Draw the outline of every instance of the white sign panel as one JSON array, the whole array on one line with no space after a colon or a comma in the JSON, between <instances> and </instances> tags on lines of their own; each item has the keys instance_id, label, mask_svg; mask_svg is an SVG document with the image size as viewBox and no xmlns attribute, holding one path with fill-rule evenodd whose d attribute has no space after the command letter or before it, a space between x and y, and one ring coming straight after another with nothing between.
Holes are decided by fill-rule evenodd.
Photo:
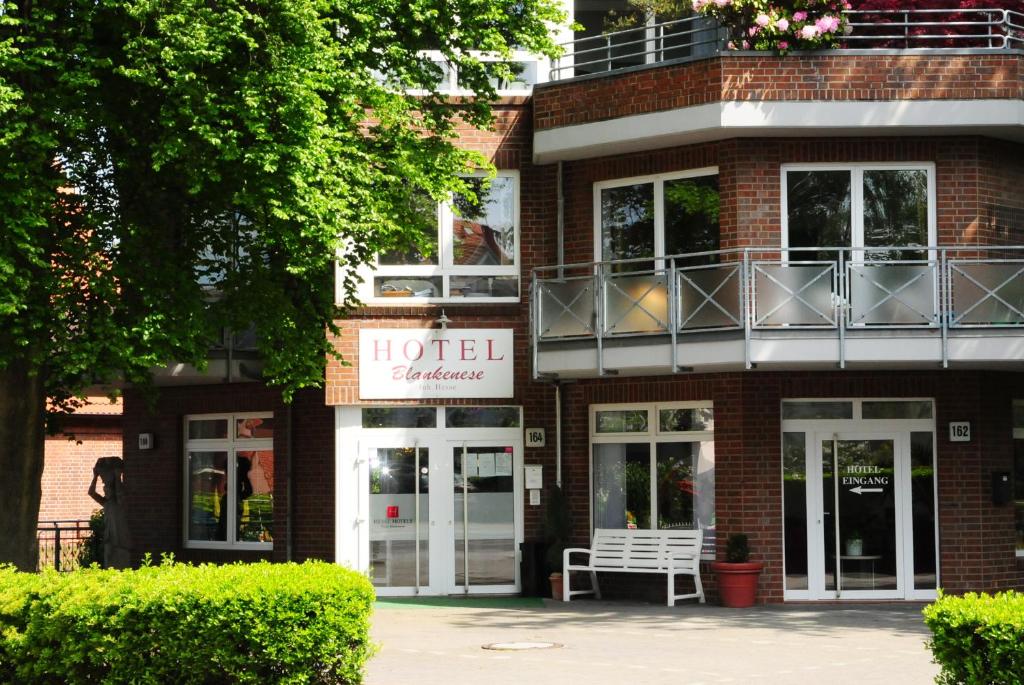
<instances>
[{"instance_id":1,"label":"white sign panel","mask_svg":"<svg viewBox=\"0 0 1024 685\"><path fill-rule=\"evenodd\" d=\"M971 438L971 426L970 422L949 422L949 438L950 442L970 442Z\"/></svg>"},{"instance_id":2,"label":"white sign panel","mask_svg":"<svg viewBox=\"0 0 1024 685\"><path fill-rule=\"evenodd\" d=\"M359 337L359 378L361 399L491 398L513 398L513 333L511 329L361 329Z\"/></svg>"},{"instance_id":3,"label":"white sign panel","mask_svg":"<svg viewBox=\"0 0 1024 685\"><path fill-rule=\"evenodd\" d=\"M543 487L543 467L540 465L524 465L525 483L525 489L539 489Z\"/></svg>"}]
</instances>

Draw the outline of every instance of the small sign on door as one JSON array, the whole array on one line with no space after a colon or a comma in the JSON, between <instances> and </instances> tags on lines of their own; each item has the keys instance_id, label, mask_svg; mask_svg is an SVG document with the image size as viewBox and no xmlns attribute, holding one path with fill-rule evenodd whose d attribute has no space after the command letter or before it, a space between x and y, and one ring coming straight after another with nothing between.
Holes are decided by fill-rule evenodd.
<instances>
[{"instance_id":1,"label":"small sign on door","mask_svg":"<svg viewBox=\"0 0 1024 685\"><path fill-rule=\"evenodd\" d=\"M971 422L949 422L949 442L971 442Z\"/></svg>"},{"instance_id":2,"label":"small sign on door","mask_svg":"<svg viewBox=\"0 0 1024 685\"><path fill-rule=\"evenodd\" d=\"M390 519L394 519L399 517L399 506L394 505L390 505L386 507L386 518Z\"/></svg>"}]
</instances>

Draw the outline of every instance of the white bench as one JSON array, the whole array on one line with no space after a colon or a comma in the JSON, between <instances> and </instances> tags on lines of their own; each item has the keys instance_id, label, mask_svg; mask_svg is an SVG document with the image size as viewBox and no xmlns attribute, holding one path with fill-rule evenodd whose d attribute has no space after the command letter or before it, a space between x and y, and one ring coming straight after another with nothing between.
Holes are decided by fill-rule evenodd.
<instances>
[{"instance_id":1,"label":"white bench","mask_svg":"<svg viewBox=\"0 0 1024 685\"><path fill-rule=\"evenodd\" d=\"M667 575L667 605L674 606L677 599L697 598L701 604L705 602L700 576L699 565L703 539L703 530L681 530L595 529L591 549L569 548L564 550L563 565L563 601L569 602L573 595L594 594L600 600L601 594L597 579L597 572L644 573L663 573ZM591 579L591 588L586 590L571 590L570 578L572 571L588 571ZM694 577L695 593L675 595L675 578L678 574ZM571 557L578 554L587 554L586 563L571 563Z\"/></svg>"}]
</instances>

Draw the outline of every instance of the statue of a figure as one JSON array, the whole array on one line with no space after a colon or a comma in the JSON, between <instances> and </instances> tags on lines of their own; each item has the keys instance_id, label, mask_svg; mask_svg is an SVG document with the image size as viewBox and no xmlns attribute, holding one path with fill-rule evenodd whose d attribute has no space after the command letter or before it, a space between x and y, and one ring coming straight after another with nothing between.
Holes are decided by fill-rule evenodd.
<instances>
[{"instance_id":1,"label":"statue of a figure","mask_svg":"<svg viewBox=\"0 0 1024 685\"><path fill-rule=\"evenodd\" d=\"M94 467L94 476L88 492L93 499L104 508L104 566L108 568L128 568L131 564L131 541L124 504L125 489L123 460L119 457L113 456L99 458ZM97 480L102 480L104 491L102 497L97 491Z\"/></svg>"}]
</instances>

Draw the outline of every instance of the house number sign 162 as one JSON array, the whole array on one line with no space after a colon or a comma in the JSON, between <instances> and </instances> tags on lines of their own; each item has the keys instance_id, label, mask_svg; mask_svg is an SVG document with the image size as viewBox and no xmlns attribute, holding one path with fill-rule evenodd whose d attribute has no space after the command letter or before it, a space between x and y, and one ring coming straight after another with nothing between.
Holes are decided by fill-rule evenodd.
<instances>
[{"instance_id":1,"label":"house number sign 162","mask_svg":"<svg viewBox=\"0 0 1024 685\"><path fill-rule=\"evenodd\" d=\"M970 422L949 422L949 438L950 442L970 442L971 438L971 426Z\"/></svg>"}]
</instances>

